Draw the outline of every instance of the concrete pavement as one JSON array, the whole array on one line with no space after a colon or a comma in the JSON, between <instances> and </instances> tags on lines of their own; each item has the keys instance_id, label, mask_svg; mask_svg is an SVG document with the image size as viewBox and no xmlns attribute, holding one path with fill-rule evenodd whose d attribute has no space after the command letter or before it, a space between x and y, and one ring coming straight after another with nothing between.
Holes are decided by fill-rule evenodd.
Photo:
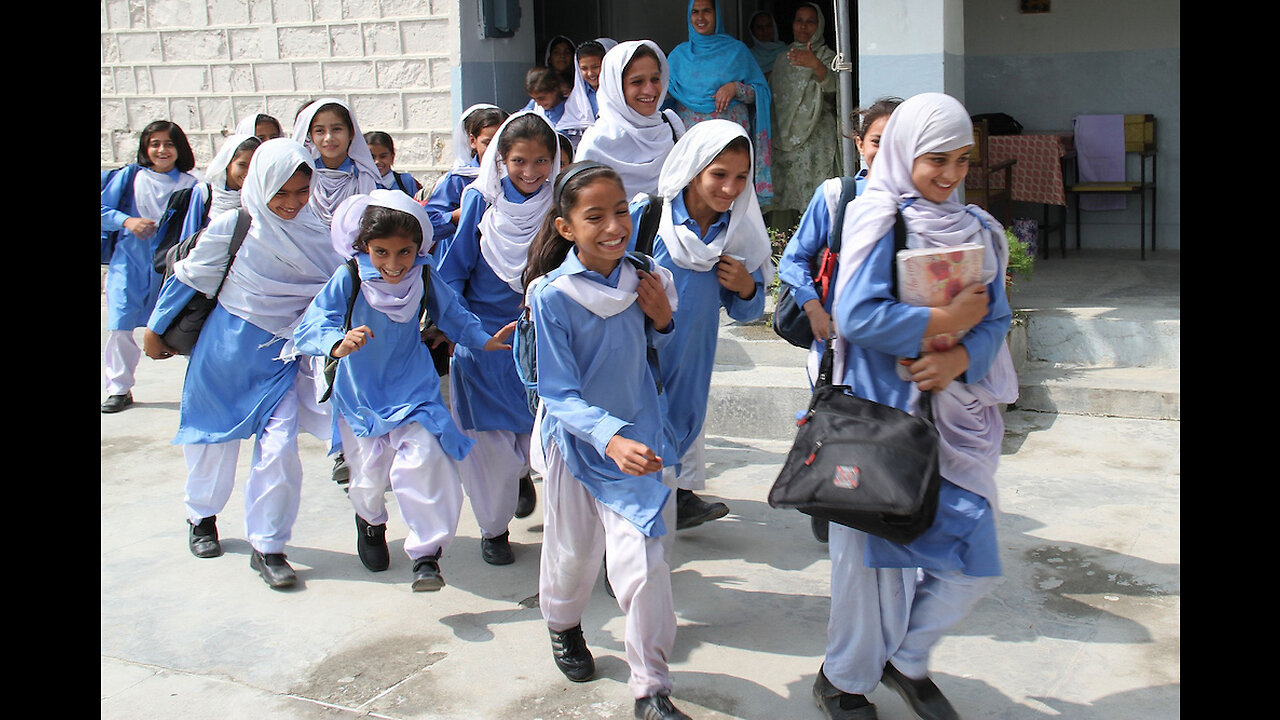
<instances>
[{"instance_id":1,"label":"concrete pavement","mask_svg":"<svg viewBox=\"0 0 1280 720\"><path fill-rule=\"evenodd\" d=\"M556 671L536 601L540 511L511 525L516 564L493 568L480 560L479 534L469 505L464 506L457 539L441 560L447 587L437 593L411 593L402 521L389 494L391 569L370 574L356 558L353 513L345 496L331 481L322 443L306 435L300 440L305 479L301 510L287 554L302 580L298 589L273 592L249 567L240 486L219 519L225 555L199 560L187 552L182 492L185 473L180 447L168 444L176 429L184 358L158 362L142 358L133 408L101 418L101 715L106 719L373 718L500 720L631 717L621 613L600 582L584 619L585 636L597 659L597 679L574 685ZM1003 579L966 620L939 644L932 661L933 677L965 718L1178 718L1180 691L1180 424L1176 421L1047 414L1010 410L1000 472ZM672 579L680 626L671 663L676 704L695 718L819 719L809 691L824 652L830 563L802 514L768 508L765 498L790 443L791 427L780 418L776 439L708 437L708 494L730 504L729 517L678 534ZM898 696L882 686L870 695L884 720L905 720L912 716ZM252 451L242 444L239 478L243 482Z\"/></svg>"}]
</instances>

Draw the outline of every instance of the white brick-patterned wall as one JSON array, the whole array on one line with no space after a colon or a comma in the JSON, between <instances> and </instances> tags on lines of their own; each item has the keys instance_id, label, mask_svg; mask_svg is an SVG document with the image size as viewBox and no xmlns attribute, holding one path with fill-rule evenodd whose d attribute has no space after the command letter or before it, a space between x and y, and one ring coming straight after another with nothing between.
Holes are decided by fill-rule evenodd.
<instances>
[{"instance_id":1,"label":"white brick-patterned wall","mask_svg":"<svg viewBox=\"0 0 1280 720\"><path fill-rule=\"evenodd\" d=\"M397 146L396 170L409 172L428 186L452 164L450 70L459 63L457 0L101 0L101 167L106 170L134 160L141 128L155 119L170 119L184 128L196 155L197 169L204 171L223 138L246 115L263 111L280 119L288 134L295 113L305 102L323 96L338 96L352 107L363 131L381 130L391 134Z\"/></svg>"}]
</instances>

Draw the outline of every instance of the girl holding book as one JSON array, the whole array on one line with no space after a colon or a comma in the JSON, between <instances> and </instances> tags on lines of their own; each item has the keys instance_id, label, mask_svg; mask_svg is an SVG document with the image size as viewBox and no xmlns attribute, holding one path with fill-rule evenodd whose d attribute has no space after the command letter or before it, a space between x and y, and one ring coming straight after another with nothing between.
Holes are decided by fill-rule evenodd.
<instances>
[{"instance_id":1,"label":"girl holding book","mask_svg":"<svg viewBox=\"0 0 1280 720\"><path fill-rule=\"evenodd\" d=\"M927 392L941 440L940 468L943 480L935 522L925 534L906 546L833 523L830 527L831 606L826 655L812 690L816 701L829 718L876 718L875 707L864 697L881 682L902 695L919 717L950 718L959 717L928 675L929 652L945 633L963 619L1002 573L995 524L996 494L995 476L1004 428L999 405L1017 399L1017 378L1004 340L1012 315L1002 287L1008 252L1001 225L982 209L957 201L967 170L973 123L961 103L946 94L926 93L907 99L889 118L866 189L846 214L833 314L844 359L836 373L854 394L905 410L914 410ZM893 220L900 211L906 223L908 248L947 248L967 241L983 246L982 280L963 289L944 307L917 307L900 302L891 291L894 256ZM958 344L946 351L919 354L924 337L967 330ZM901 364L910 379L901 380L896 368Z\"/></svg>"}]
</instances>

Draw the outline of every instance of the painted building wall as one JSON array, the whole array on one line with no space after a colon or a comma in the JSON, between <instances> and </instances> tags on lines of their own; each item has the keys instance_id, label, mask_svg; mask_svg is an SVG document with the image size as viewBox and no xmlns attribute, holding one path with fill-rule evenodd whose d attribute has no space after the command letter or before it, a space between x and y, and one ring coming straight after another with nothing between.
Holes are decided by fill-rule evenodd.
<instances>
[{"instance_id":1,"label":"painted building wall","mask_svg":"<svg viewBox=\"0 0 1280 720\"><path fill-rule=\"evenodd\" d=\"M333 95L351 104L362 131L380 130L390 133L397 144L396 170L411 172L425 183L450 166L451 97L452 71L459 58L458 0L102 0L100 4L101 78L101 163L103 170L135 160L139 130L154 119L171 119L183 128L192 144L200 171L204 170L224 137L245 116L265 111L290 129L296 112L309 100Z\"/></svg>"}]
</instances>

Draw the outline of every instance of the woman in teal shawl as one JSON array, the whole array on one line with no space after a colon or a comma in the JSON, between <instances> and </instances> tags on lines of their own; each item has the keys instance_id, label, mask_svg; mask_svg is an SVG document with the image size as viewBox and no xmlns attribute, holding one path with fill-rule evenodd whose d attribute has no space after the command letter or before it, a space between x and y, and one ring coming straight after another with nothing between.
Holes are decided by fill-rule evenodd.
<instances>
[{"instance_id":1,"label":"woman in teal shawl","mask_svg":"<svg viewBox=\"0 0 1280 720\"><path fill-rule=\"evenodd\" d=\"M745 44L724 32L720 9L712 0L690 0L687 18L689 40L677 46L668 56L670 66L669 103L688 128L704 120L718 118L733 120L746 129L755 147L755 188L759 204L766 208L774 197L771 170L771 91L759 65Z\"/></svg>"}]
</instances>

